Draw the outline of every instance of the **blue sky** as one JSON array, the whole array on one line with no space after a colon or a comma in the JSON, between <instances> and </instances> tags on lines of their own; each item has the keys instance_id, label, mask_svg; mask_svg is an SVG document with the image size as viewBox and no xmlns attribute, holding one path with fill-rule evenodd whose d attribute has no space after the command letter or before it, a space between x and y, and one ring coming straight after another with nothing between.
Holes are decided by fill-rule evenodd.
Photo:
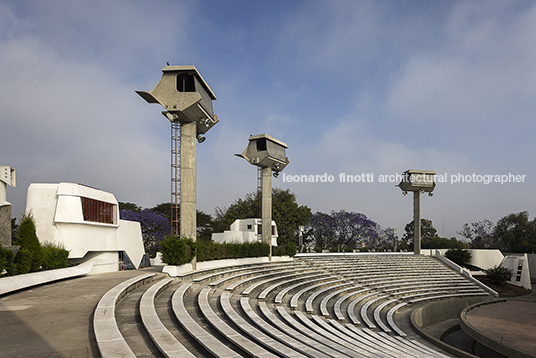
<instances>
[{"instance_id":1,"label":"blue sky","mask_svg":"<svg viewBox=\"0 0 536 358\"><path fill-rule=\"evenodd\" d=\"M412 217L412 198L403 196L393 183L379 183L379 175L400 173L408 169L434 170L447 176L447 183L438 183L433 197L422 197L422 216L431 219L441 236L454 237L464 223L487 219L495 221L510 213L528 210L532 217L536 212L535 124L536 102L536 3L532 1L244 1L46 1L0 1L0 165L9 165L17 169L17 188L8 188L8 199L13 205L13 216L18 217L25 209L26 191L30 183L63 182L84 183L113 193L117 199L148 207L170 200L170 128L158 105L149 105L133 91L151 89L159 82L164 64L196 66L216 95L214 110L221 120L198 148L198 209L211 214L256 188L256 168L234 156L247 146L249 135L266 133L289 144L286 175L334 175L333 183L291 183L275 178L272 185L295 192L299 203L317 211L345 210L363 213L385 227L395 227L400 234ZM451 183L452 175L525 175L523 183ZM339 173L375 175L372 183L338 183Z\"/></svg>"}]
</instances>

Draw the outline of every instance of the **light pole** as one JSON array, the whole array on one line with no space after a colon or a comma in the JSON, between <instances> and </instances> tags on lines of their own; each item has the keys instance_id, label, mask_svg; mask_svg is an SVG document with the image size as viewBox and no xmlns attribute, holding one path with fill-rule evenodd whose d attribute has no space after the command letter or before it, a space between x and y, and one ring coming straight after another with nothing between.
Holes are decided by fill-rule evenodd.
<instances>
[{"instance_id":1,"label":"light pole","mask_svg":"<svg viewBox=\"0 0 536 358\"><path fill-rule=\"evenodd\" d=\"M266 134L260 134L262 135L250 136L248 146L243 153L234 155L244 158L251 164L262 168L262 200L261 204L262 212L262 241L269 244L270 248L269 255L270 262L272 258L272 182L271 174L273 170L274 177L277 177L282 170L288 165L289 161L286 155L285 151L288 147L285 143L274 138Z\"/></svg>"},{"instance_id":2,"label":"light pole","mask_svg":"<svg viewBox=\"0 0 536 358\"><path fill-rule=\"evenodd\" d=\"M149 103L158 103L167 110L161 113L170 121L172 130L171 171L171 218L172 234L196 240L196 148L196 140L201 144L205 139L203 135L219 121L218 117L213 112L212 102L216 97L208 85L194 66L167 66L162 69L162 78L152 91L135 91ZM195 269L196 257L191 261Z\"/></svg>"},{"instance_id":3,"label":"light pole","mask_svg":"<svg viewBox=\"0 0 536 358\"><path fill-rule=\"evenodd\" d=\"M402 180L398 185L405 196L408 192L412 191L414 195L414 255L421 255L421 218L420 195L427 192L430 197L434 194L432 192L437 184L434 181L434 175L437 173L433 171L413 170L408 170L402 174Z\"/></svg>"}]
</instances>

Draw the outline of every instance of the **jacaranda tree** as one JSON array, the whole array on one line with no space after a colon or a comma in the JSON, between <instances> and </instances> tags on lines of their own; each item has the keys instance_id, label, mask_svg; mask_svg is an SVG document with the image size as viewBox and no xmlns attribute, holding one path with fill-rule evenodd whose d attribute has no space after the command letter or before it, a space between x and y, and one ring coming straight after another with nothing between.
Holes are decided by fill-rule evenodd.
<instances>
[{"instance_id":1,"label":"jacaranda tree","mask_svg":"<svg viewBox=\"0 0 536 358\"><path fill-rule=\"evenodd\" d=\"M170 235L171 230L169 222L167 217L160 213L152 211L148 209L144 209L140 211L130 210L120 210L120 215L121 219L140 222L144 244L145 252L149 254L151 257L155 257L156 253L160 248L160 242Z\"/></svg>"},{"instance_id":2,"label":"jacaranda tree","mask_svg":"<svg viewBox=\"0 0 536 358\"><path fill-rule=\"evenodd\" d=\"M384 237L384 230L376 223L362 213L348 212L342 210L337 212L333 211L329 214L318 212L313 215L310 221L308 229L308 234L312 239L318 249L354 249L362 247L372 248L376 248L383 245Z\"/></svg>"}]
</instances>

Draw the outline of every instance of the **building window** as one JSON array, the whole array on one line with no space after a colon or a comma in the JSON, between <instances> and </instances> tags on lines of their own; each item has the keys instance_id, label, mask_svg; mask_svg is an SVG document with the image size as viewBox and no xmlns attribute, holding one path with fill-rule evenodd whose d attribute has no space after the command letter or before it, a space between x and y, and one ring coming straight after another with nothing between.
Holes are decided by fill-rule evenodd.
<instances>
[{"instance_id":1,"label":"building window","mask_svg":"<svg viewBox=\"0 0 536 358\"><path fill-rule=\"evenodd\" d=\"M262 235L262 225L260 224L256 227L258 228L257 233L258 235ZM275 232L276 228L273 224L271 227L271 235L274 236L275 236Z\"/></svg>"},{"instance_id":2,"label":"building window","mask_svg":"<svg viewBox=\"0 0 536 358\"><path fill-rule=\"evenodd\" d=\"M81 197L82 204L82 208L84 221L96 222L100 223L113 224L115 223L114 216L114 204L109 203L85 197Z\"/></svg>"},{"instance_id":3,"label":"building window","mask_svg":"<svg viewBox=\"0 0 536 358\"><path fill-rule=\"evenodd\" d=\"M247 230L252 230L252 225L247 225Z\"/></svg>"}]
</instances>

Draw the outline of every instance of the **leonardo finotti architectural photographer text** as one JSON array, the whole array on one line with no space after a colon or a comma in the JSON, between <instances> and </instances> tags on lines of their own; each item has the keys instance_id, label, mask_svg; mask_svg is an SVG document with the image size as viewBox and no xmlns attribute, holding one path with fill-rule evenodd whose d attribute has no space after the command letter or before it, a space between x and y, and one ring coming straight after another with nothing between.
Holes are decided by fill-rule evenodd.
<instances>
[{"instance_id":1,"label":"leonardo finotti architectural photographer text","mask_svg":"<svg viewBox=\"0 0 536 358\"><path fill-rule=\"evenodd\" d=\"M283 182L306 183L372 183L376 182L383 183L399 183L404 180L406 181L411 179L401 174L382 174L376 175L373 173L365 173L355 174L339 173L337 176L326 173L320 174L315 174L289 175L282 172L282 178ZM478 183L487 185L493 183L505 184L508 183L524 183L528 175L519 175L510 173L506 174L461 174L463 173L452 174L442 173L444 174L427 175L422 178L416 178L417 181L434 181L437 183L448 183L452 184L467 183Z\"/></svg>"}]
</instances>

